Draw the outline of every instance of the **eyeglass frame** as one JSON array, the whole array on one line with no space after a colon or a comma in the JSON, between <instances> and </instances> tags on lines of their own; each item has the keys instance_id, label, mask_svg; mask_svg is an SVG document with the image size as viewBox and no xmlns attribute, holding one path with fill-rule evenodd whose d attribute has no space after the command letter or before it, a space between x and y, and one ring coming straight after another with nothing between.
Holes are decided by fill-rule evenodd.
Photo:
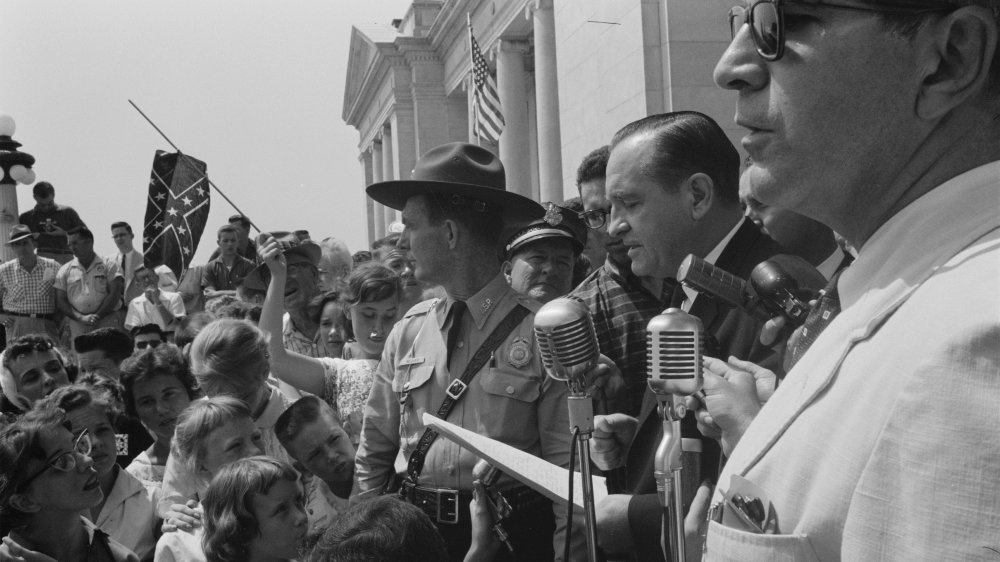
<instances>
[{"instance_id":1,"label":"eyeglass frame","mask_svg":"<svg viewBox=\"0 0 1000 562\"><path fill-rule=\"evenodd\" d=\"M51 468L53 468L60 472L68 472L74 469L78 466L77 455L88 456L92 450L92 441L90 437L88 429L84 429L74 440L72 450L63 452L56 455L45 461L45 467L38 471L30 477L25 480L18 488L25 489L36 479ZM63 468L56 465L63 458L69 458L69 465ZM80 449L82 444L86 445L86 451Z\"/></svg>"},{"instance_id":2,"label":"eyeglass frame","mask_svg":"<svg viewBox=\"0 0 1000 562\"><path fill-rule=\"evenodd\" d=\"M597 230L603 227L607 224L607 219L610 214L609 211L602 209L594 209L587 211L579 212L578 215L588 229ZM591 218L595 218L592 222Z\"/></svg>"},{"instance_id":3,"label":"eyeglass frame","mask_svg":"<svg viewBox=\"0 0 1000 562\"><path fill-rule=\"evenodd\" d=\"M771 63L781 59L785 50L785 26L782 5L799 5L851 10L872 13L907 15L918 15L928 13L952 11L959 8L959 5L943 1L926 0L899 2L899 0L878 0L874 3L870 4L855 0L856 4L848 0L840 0L836 2L808 2L800 0L755 0L747 6L733 6L728 13L728 17L732 40L735 40L739 30L745 25L750 26L750 32L757 54ZM777 46L774 54L765 53L761 45L765 43L753 25L753 11L759 4L772 4L775 12L777 25L776 38ZM743 19L739 26L733 26L738 17Z\"/></svg>"}]
</instances>

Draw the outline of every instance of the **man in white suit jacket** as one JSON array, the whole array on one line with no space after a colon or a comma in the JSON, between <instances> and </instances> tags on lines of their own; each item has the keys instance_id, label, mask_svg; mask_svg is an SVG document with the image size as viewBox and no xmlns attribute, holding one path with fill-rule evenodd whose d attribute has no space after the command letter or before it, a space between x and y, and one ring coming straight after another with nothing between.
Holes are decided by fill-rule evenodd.
<instances>
[{"instance_id":1,"label":"man in white suit jacket","mask_svg":"<svg viewBox=\"0 0 1000 562\"><path fill-rule=\"evenodd\" d=\"M733 474L745 477L766 492L776 515L777 534L757 534L713 520L707 528L707 560L936 560L1000 559L1000 136L1000 57L997 53L1000 7L998 0L895 2L877 0L797 3L764 1L731 11L734 39L714 71L717 84L738 91L736 122L751 131L742 141L754 163L747 172L753 196L766 204L791 209L827 224L859 249L858 259L840 278L838 286L842 310L790 372L738 441L710 503L719 504Z\"/></svg>"}]
</instances>

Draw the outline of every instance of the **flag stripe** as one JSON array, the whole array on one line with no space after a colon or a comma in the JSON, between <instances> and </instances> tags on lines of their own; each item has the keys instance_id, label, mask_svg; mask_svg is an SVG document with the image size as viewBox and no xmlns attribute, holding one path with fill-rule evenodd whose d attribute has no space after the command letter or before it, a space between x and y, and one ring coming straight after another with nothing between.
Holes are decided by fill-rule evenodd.
<instances>
[{"instance_id":1,"label":"flag stripe","mask_svg":"<svg viewBox=\"0 0 1000 562\"><path fill-rule=\"evenodd\" d=\"M471 61L474 90L473 95L474 114L475 118L474 131L479 138L495 143L499 143L499 139L505 124L502 113L498 94L495 74L491 71L475 39L472 27L470 22L469 27Z\"/></svg>"}]
</instances>

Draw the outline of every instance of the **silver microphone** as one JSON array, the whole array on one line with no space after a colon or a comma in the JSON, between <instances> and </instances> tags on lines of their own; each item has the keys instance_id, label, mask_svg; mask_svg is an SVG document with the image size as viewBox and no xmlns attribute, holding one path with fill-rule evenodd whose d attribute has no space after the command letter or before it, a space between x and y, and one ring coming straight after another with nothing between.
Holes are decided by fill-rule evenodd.
<instances>
[{"instance_id":1,"label":"silver microphone","mask_svg":"<svg viewBox=\"0 0 1000 562\"><path fill-rule=\"evenodd\" d=\"M703 333L704 329L701 320L677 308L670 308L651 319L647 326L647 376L650 389L662 399L670 395L688 396L698 392L703 385L702 365Z\"/></svg>"},{"instance_id":2,"label":"silver microphone","mask_svg":"<svg viewBox=\"0 0 1000 562\"><path fill-rule=\"evenodd\" d=\"M663 420L662 435L654 457L654 477L660 502L664 510L663 532L670 540L670 560L683 562L685 558L683 509L684 499L683 477L685 460L682 445L681 421L687 412L682 397L698 392L703 384L702 363L703 325L700 319L677 308L670 308L651 319L647 326L647 376L650 389L656 395ZM691 459L693 468L700 464L696 456ZM696 476L697 472L689 469L687 474Z\"/></svg>"},{"instance_id":3,"label":"silver microphone","mask_svg":"<svg viewBox=\"0 0 1000 562\"><path fill-rule=\"evenodd\" d=\"M568 383L571 393L582 394L586 386L586 372L598 363L599 355L596 333L590 313L585 304L577 299L566 297L559 297L540 307L534 318L534 330L541 360L549 376L556 380Z\"/></svg>"}]
</instances>

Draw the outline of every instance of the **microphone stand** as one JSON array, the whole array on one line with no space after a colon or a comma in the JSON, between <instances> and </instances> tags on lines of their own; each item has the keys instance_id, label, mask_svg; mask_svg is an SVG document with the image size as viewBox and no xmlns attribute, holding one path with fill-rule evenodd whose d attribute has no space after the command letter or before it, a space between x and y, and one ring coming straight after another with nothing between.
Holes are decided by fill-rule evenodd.
<instances>
[{"instance_id":1,"label":"microphone stand","mask_svg":"<svg viewBox=\"0 0 1000 562\"><path fill-rule=\"evenodd\" d=\"M682 472L681 422L687 410L680 396L669 394L656 394L659 401L658 410L663 419L662 428L663 437L656 451L654 463L654 472L659 500L663 509L662 526L663 537L669 542L671 562L685 562L685 536L684 529L681 470Z\"/></svg>"},{"instance_id":2,"label":"microphone stand","mask_svg":"<svg viewBox=\"0 0 1000 562\"><path fill-rule=\"evenodd\" d=\"M588 554L588 562L598 562L597 549L595 503L590 463L591 459L589 441L592 435L594 426L593 419L593 404L591 396L583 390L577 382L570 379L569 386L568 409L571 433L575 427L579 429L578 439L575 444L578 448L581 470L582 491L586 526ZM574 498L570 497L568 501L573 502Z\"/></svg>"}]
</instances>

